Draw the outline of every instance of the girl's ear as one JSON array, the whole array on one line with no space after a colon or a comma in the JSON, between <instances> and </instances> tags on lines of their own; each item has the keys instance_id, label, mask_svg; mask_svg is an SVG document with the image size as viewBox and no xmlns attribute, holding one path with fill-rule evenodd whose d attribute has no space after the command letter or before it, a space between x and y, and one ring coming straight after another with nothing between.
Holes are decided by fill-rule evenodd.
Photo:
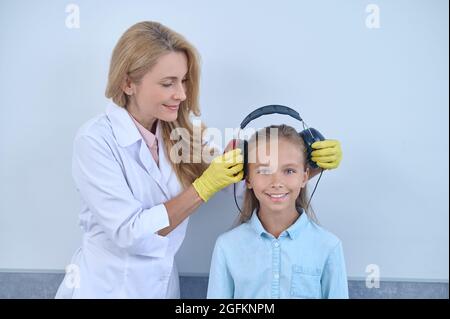
<instances>
[{"instance_id":1,"label":"girl's ear","mask_svg":"<svg viewBox=\"0 0 450 319\"><path fill-rule=\"evenodd\" d=\"M246 177L245 180L246 185L248 189L252 189L252 185L251 184L248 177Z\"/></svg>"},{"instance_id":2,"label":"girl's ear","mask_svg":"<svg viewBox=\"0 0 450 319\"><path fill-rule=\"evenodd\" d=\"M309 177L309 168L307 168L304 172L303 170L302 182L302 186L300 187L304 188L306 185L308 181Z\"/></svg>"}]
</instances>

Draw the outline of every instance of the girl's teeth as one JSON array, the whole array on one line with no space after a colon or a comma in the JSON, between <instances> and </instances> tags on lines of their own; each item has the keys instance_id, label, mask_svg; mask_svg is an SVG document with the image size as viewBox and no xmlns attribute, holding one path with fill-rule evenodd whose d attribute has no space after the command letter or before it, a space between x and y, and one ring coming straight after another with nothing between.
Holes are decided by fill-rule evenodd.
<instances>
[{"instance_id":1,"label":"girl's teeth","mask_svg":"<svg viewBox=\"0 0 450 319\"><path fill-rule=\"evenodd\" d=\"M270 197L279 198L283 197L287 194L282 194L278 195L269 195Z\"/></svg>"}]
</instances>

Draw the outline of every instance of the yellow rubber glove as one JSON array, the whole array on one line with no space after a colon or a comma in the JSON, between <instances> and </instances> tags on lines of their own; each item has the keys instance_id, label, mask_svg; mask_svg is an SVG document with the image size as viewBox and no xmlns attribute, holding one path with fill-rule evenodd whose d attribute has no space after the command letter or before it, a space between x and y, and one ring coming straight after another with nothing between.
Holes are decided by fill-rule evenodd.
<instances>
[{"instance_id":1,"label":"yellow rubber glove","mask_svg":"<svg viewBox=\"0 0 450 319\"><path fill-rule=\"evenodd\" d=\"M325 169L334 169L338 167L342 159L342 152L340 142L336 140L323 140L325 141L314 142L311 146L314 150L311 154L311 160L317 163L318 166Z\"/></svg>"},{"instance_id":2,"label":"yellow rubber glove","mask_svg":"<svg viewBox=\"0 0 450 319\"><path fill-rule=\"evenodd\" d=\"M237 148L222 155L215 158L201 176L194 181L193 185L200 197L206 202L217 192L231 184L242 180L243 176L243 155L241 155L241 149Z\"/></svg>"}]
</instances>

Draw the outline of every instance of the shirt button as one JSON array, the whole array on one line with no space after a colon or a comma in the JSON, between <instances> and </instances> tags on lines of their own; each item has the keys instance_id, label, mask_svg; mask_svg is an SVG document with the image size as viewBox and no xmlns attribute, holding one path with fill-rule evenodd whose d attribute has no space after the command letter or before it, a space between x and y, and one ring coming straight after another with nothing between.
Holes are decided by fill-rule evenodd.
<instances>
[{"instance_id":1,"label":"shirt button","mask_svg":"<svg viewBox=\"0 0 450 319\"><path fill-rule=\"evenodd\" d=\"M279 279L279 274L277 273L275 273L274 276L275 279Z\"/></svg>"},{"instance_id":2,"label":"shirt button","mask_svg":"<svg viewBox=\"0 0 450 319\"><path fill-rule=\"evenodd\" d=\"M278 248L279 246L279 242L274 242L274 247Z\"/></svg>"}]
</instances>

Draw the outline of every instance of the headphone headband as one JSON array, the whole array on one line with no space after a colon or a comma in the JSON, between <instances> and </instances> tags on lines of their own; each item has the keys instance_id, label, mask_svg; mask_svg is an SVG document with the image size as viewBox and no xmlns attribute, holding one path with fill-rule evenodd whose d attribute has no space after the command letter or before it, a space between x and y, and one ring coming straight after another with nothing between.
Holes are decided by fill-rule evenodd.
<instances>
[{"instance_id":1,"label":"headphone headband","mask_svg":"<svg viewBox=\"0 0 450 319\"><path fill-rule=\"evenodd\" d=\"M255 110L245 117L245 119L241 122L240 127L242 129L246 127L249 122L264 115L277 113L279 114L283 114L288 115L300 121L303 121L298 112L293 109L286 106L280 105L266 105Z\"/></svg>"}]
</instances>

